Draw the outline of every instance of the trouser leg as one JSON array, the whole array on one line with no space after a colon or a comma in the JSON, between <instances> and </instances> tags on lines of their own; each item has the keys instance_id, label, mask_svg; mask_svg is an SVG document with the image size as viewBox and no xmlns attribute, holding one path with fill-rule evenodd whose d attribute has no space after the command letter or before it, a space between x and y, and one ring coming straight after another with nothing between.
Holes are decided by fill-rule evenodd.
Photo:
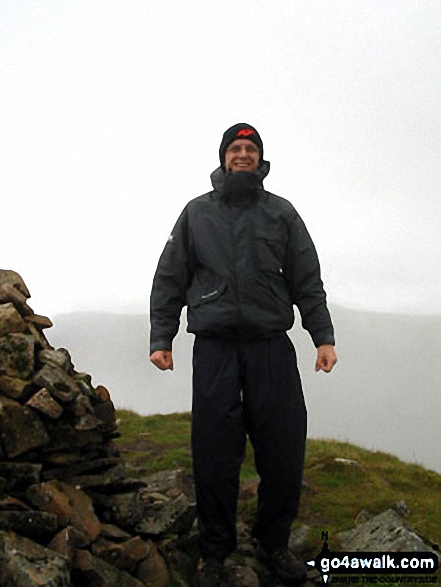
<instances>
[{"instance_id":1,"label":"trouser leg","mask_svg":"<svg viewBox=\"0 0 441 587\"><path fill-rule=\"evenodd\" d=\"M256 340L243 345L241 355L242 369L245 374L244 383L244 408L247 430L254 447L256 468L261 480L258 489L258 507L256 520L252 534L268 549L287 545L292 522L297 512L300 497L304 460L306 436L306 409L293 345L286 334L274 337Z\"/></svg>"},{"instance_id":2,"label":"trouser leg","mask_svg":"<svg viewBox=\"0 0 441 587\"><path fill-rule=\"evenodd\" d=\"M240 467L243 460L245 447L245 432L241 399L241 386L236 341L196 337L193 352L193 395L192 418L192 443L194 478L196 491L200 549L203 559L211 555L221 560L236 547L236 516Z\"/></svg>"}]
</instances>

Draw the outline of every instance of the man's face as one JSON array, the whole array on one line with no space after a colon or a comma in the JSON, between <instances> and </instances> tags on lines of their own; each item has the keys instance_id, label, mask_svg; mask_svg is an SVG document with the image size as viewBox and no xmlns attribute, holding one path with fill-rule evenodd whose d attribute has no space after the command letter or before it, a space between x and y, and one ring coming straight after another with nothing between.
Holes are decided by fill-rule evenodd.
<instances>
[{"instance_id":1,"label":"man's face","mask_svg":"<svg viewBox=\"0 0 441 587\"><path fill-rule=\"evenodd\" d=\"M256 144L247 139L237 139L228 146L225 155L225 168L233 173L237 171L253 171L258 168L259 160L259 150Z\"/></svg>"}]
</instances>

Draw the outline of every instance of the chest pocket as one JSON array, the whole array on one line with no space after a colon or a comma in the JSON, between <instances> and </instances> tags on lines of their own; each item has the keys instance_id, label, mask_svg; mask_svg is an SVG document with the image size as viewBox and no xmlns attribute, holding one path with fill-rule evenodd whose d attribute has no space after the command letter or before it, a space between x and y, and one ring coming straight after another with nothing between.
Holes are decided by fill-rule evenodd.
<instances>
[{"instance_id":1,"label":"chest pocket","mask_svg":"<svg viewBox=\"0 0 441 587\"><path fill-rule=\"evenodd\" d=\"M285 243L280 239L257 238L257 268L264 283L280 301L287 305L291 305L291 303L285 278L285 270L284 266L285 252Z\"/></svg>"},{"instance_id":2,"label":"chest pocket","mask_svg":"<svg viewBox=\"0 0 441 587\"><path fill-rule=\"evenodd\" d=\"M265 271L282 276L284 275L285 243L281 239L267 238L257 238L257 243L256 252L257 256L256 261L256 266L258 270Z\"/></svg>"}]
</instances>

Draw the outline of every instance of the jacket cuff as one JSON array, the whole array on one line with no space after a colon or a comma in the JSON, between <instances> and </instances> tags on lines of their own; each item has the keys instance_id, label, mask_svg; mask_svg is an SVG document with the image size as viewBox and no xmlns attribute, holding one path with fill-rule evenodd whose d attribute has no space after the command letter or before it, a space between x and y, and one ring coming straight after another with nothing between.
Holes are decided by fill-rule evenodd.
<instances>
[{"instance_id":1,"label":"jacket cuff","mask_svg":"<svg viewBox=\"0 0 441 587\"><path fill-rule=\"evenodd\" d=\"M325 344L329 344L333 346L335 346L335 339L333 333L328 331L321 331L316 334L311 338L313 338L313 342L316 348Z\"/></svg>"},{"instance_id":2,"label":"jacket cuff","mask_svg":"<svg viewBox=\"0 0 441 587\"><path fill-rule=\"evenodd\" d=\"M172 349L172 343L169 341L161 340L163 341L151 342L150 347L150 355L157 351L161 350L162 351L171 351Z\"/></svg>"}]
</instances>

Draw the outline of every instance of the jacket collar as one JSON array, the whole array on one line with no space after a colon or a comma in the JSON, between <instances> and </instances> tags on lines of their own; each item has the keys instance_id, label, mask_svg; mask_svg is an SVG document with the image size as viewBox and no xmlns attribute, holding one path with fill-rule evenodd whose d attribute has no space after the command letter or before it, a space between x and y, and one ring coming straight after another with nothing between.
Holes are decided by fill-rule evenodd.
<instances>
[{"instance_id":1,"label":"jacket collar","mask_svg":"<svg viewBox=\"0 0 441 587\"><path fill-rule=\"evenodd\" d=\"M226 171L220 166L211 173L210 177L214 190L218 191L219 193L223 193L223 188ZM256 171L261 181L265 179L268 174L270 170L270 162L263 160Z\"/></svg>"}]
</instances>

